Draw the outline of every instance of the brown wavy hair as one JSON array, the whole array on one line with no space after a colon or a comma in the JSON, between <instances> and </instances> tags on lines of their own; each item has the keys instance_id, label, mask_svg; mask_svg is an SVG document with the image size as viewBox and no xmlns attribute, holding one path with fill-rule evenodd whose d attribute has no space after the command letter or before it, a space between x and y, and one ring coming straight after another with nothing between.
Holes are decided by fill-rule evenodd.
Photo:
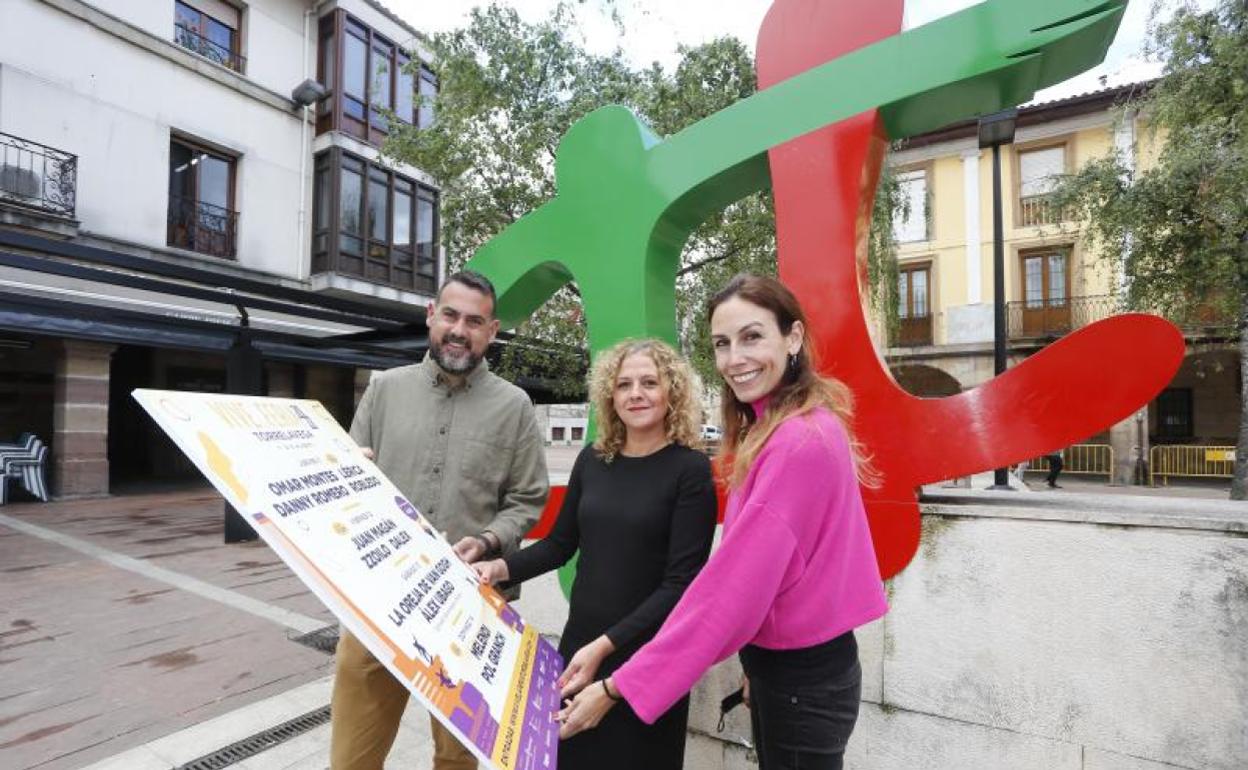
<instances>
[{"instance_id":1,"label":"brown wavy hair","mask_svg":"<svg viewBox=\"0 0 1248 770\"><path fill-rule=\"evenodd\" d=\"M589 380L589 395L596 412L597 435L593 447L606 462L611 462L623 447L626 436L626 427L614 408L613 393L622 364L626 358L641 353L648 355L654 363L662 386L666 392L669 406L664 419L665 434L670 441L692 448L701 448L699 426L701 421L700 388L692 369L683 356L665 342L655 339L631 339L623 341L600 353L593 365Z\"/></svg>"},{"instance_id":2,"label":"brown wavy hair","mask_svg":"<svg viewBox=\"0 0 1248 770\"><path fill-rule=\"evenodd\" d=\"M853 396L848 386L836 379L819 374L815 341L803 310L792 292L778 280L749 274L739 274L713 296L708 303L708 321L720 305L735 297L771 312L776 320L782 335L788 335L796 322L801 322L803 329L802 346L787 366L779 384L771 393L767 409L761 421L757 419L750 404L738 400L725 379L721 399L724 455L732 462L725 470L731 487L738 487L744 480L752 463L780 424L788 418L808 413L819 407L827 408L840 419L847 433L857 480L864 486L878 488L881 479L852 433Z\"/></svg>"}]
</instances>

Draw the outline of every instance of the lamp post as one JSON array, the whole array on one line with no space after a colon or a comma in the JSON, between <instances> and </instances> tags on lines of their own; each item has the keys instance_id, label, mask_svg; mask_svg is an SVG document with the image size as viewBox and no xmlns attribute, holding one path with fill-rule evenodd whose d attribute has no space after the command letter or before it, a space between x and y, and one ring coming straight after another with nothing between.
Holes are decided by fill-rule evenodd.
<instances>
[{"instance_id":1,"label":"lamp post","mask_svg":"<svg viewBox=\"0 0 1248 770\"><path fill-rule=\"evenodd\" d=\"M1002 208L1000 146L1013 143L1018 113L1016 108L1012 108L979 118L978 128L979 149L991 147L993 156L992 187L993 211L994 340L994 373L999 376L1007 369L1006 347L1007 330L1006 326L1003 217ZM997 468L994 472L994 485L989 489L1012 489L1009 484L1007 468Z\"/></svg>"}]
</instances>

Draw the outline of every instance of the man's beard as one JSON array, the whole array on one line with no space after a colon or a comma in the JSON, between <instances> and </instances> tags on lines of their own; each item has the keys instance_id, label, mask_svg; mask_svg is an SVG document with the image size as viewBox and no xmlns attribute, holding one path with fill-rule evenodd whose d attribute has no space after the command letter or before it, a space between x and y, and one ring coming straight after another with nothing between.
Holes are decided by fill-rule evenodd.
<instances>
[{"instance_id":1,"label":"man's beard","mask_svg":"<svg viewBox=\"0 0 1248 770\"><path fill-rule=\"evenodd\" d=\"M451 374L463 374L472 370L481 362L482 356L473 353L467 339L447 334L441 341L435 342L431 341L430 350L430 356L439 367ZM465 353L457 355L447 355L442 345L447 342L462 345Z\"/></svg>"}]
</instances>

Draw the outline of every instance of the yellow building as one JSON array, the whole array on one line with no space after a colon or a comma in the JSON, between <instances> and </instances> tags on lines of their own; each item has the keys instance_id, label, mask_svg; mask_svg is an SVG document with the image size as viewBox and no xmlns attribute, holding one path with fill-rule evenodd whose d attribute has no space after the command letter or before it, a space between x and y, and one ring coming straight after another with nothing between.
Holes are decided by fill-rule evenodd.
<instances>
[{"instance_id":1,"label":"yellow building","mask_svg":"<svg viewBox=\"0 0 1248 770\"><path fill-rule=\"evenodd\" d=\"M912 138L891 154L890 164L910 205L909 215L893 224L899 245L899 327L891 337L885 354L898 381L914 394L929 396L949 395L975 386L993 377L993 187L991 150L979 150L977 124L971 121ZM1082 243L1079 223L1061 222L1045 201L1054 177L1116 149L1135 166L1145 168L1154 154L1138 115L1122 121L1119 106L1141 83L1021 108L1014 143L1001 148L1008 351L1011 366L1067 333L1117 312L1122 281L1112 260L1101 260ZM1126 482L1153 444L1234 445L1242 385L1232 326L1207 317L1183 326L1189 350L1181 370L1169 387L1141 413L1087 442L1114 446L1117 480Z\"/></svg>"}]
</instances>

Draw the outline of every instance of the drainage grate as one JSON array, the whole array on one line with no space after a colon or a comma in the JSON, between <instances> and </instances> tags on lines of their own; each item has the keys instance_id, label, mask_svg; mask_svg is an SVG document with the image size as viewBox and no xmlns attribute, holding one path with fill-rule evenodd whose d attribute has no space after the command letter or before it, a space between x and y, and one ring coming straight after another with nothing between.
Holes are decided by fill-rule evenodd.
<instances>
[{"instance_id":1,"label":"drainage grate","mask_svg":"<svg viewBox=\"0 0 1248 770\"><path fill-rule=\"evenodd\" d=\"M290 637L290 640L330 655L334 655L339 639L339 626L334 624L298 636Z\"/></svg>"},{"instance_id":2,"label":"drainage grate","mask_svg":"<svg viewBox=\"0 0 1248 770\"><path fill-rule=\"evenodd\" d=\"M330 706L325 706L245 739L229 745L214 752L177 767L175 770L215 770L235 764L322 725L330 722Z\"/></svg>"}]
</instances>

